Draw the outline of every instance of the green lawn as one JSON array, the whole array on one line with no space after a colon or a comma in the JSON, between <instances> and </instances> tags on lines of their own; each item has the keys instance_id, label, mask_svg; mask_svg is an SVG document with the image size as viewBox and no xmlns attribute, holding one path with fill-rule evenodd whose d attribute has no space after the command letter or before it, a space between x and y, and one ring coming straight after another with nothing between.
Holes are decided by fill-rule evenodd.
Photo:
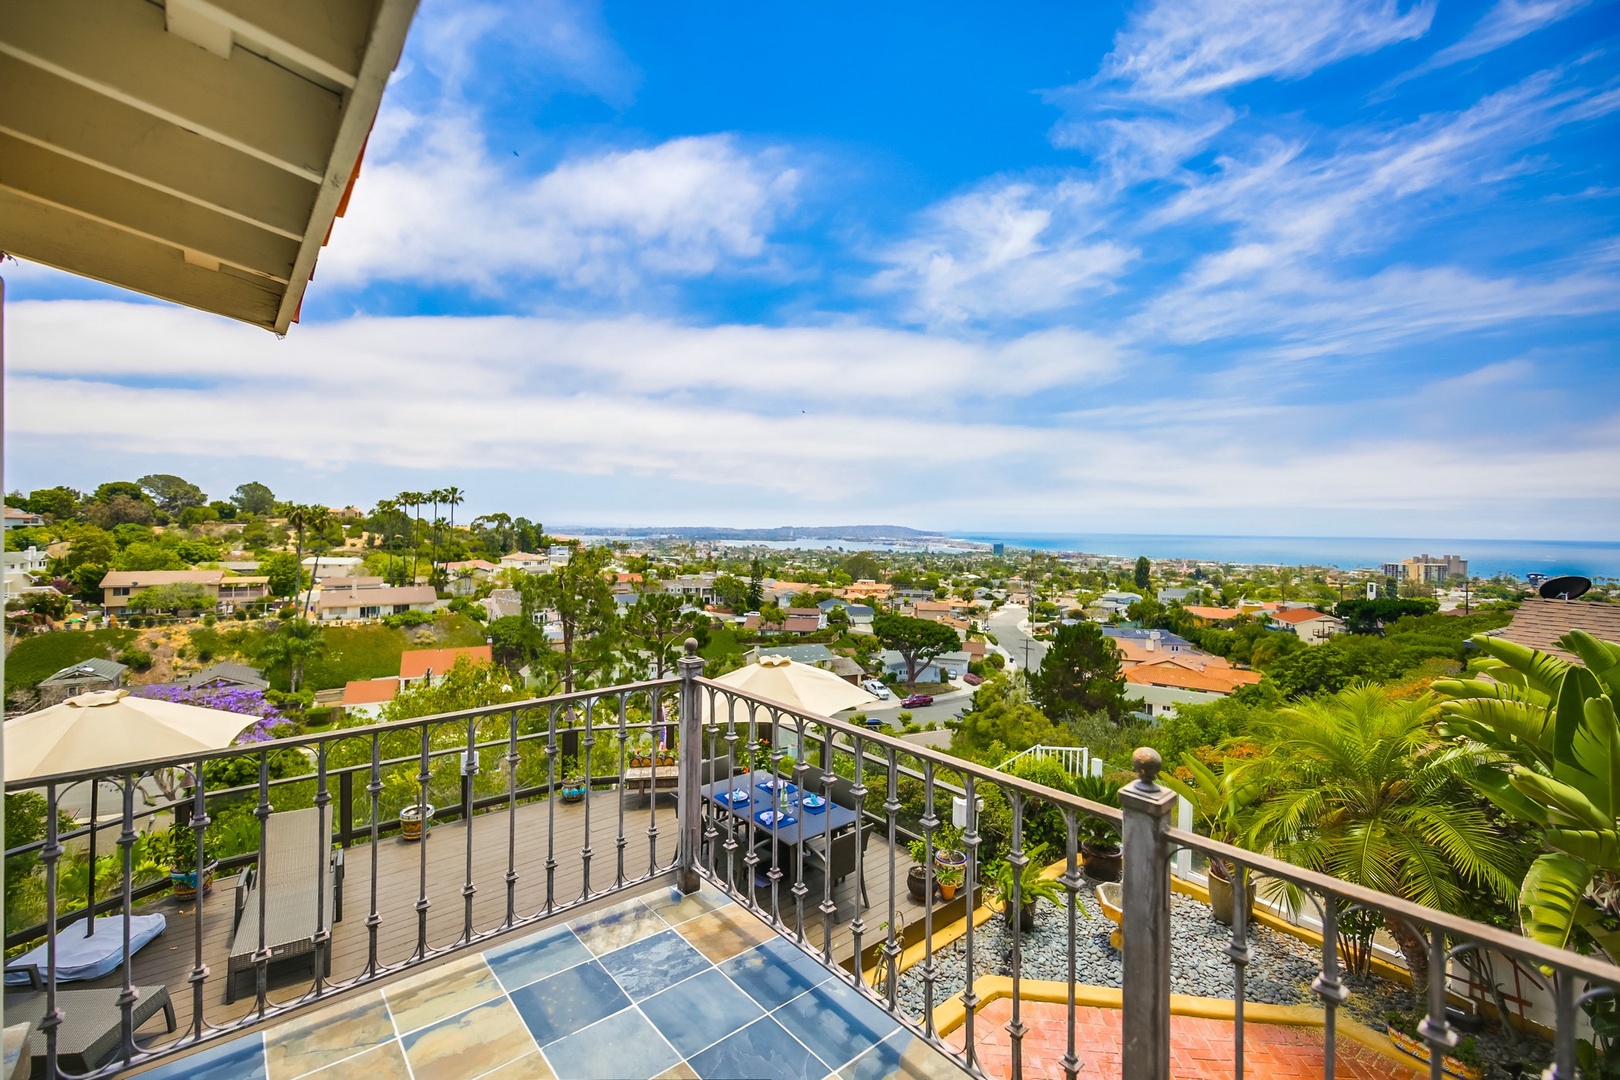
<instances>
[{"instance_id":1,"label":"green lawn","mask_svg":"<svg viewBox=\"0 0 1620 1080\"><path fill-rule=\"evenodd\" d=\"M430 644L415 644L411 638L419 628L395 629L380 625L328 627L324 632L326 647L324 655L306 665L303 687L312 690L342 687L347 681L398 674L401 654L408 649L461 647L485 644L485 632L481 625L463 615L451 614L440 617L431 627L437 640ZM285 673L278 673L277 685L284 685Z\"/></svg>"},{"instance_id":2,"label":"green lawn","mask_svg":"<svg viewBox=\"0 0 1620 1080\"><path fill-rule=\"evenodd\" d=\"M701 650L701 655L706 659L718 659L724 656L744 652L733 629L728 625L723 625L717 628L709 628L707 645Z\"/></svg>"},{"instance_id":3,"label":"green lawn","mask_svg":"<svg viewBox=\"0 0 1620 1080\"><path fill-rule=\"evenodd\" d=\"M116 657L117 653L138 635L136 630L119 628L88 631L61 631L22 637L5 659L5 678L7 690L31 689L57 671L86 659Z\"/></svg>"}]
</instances>

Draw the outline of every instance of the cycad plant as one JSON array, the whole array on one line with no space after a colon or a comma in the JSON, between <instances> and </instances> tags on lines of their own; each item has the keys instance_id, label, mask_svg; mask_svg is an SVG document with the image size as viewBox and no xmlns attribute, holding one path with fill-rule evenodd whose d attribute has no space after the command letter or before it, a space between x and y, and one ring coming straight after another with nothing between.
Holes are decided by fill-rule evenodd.
<instances>
[{"instance_id":1,"label":"cycad plant","mask_svg":"<svg viewBox=\"0 0 1620 1080\"><path fill-rule=\"evenodd\" d=\"M1236 773L1241 783L1261 783L1264 791L1250 828L1250 845L1302 866L1440 910L1457 911L1465 905L1470 885L1507 897L1516 889L1515 856L1463 781L1472 771L1474 756L1461 746L1436 743L1430 723L1436 700L1430 692L1414 695L1372 684L1356 684L1331 696L1312 699L1276 711L1258 725L1257 736L1271 747L1269 756L1249 762ZM1428 984L1428 952L1420 932L1397 920L1385 920L1385 926L1400 948L1419 992ZM1351 965L1365 967L1370 926L1356 928L1360 947L1351 949Z\"/></svg>"},{"instance_id":2,"label":"cycad plant","mask_svg":"<svg viewBox=\"0 0 1620 1080\"><path fill-rule=\"evenodd\" d=\"M1442 733L1457 736L1481 755L1481 766L1471 782L1509 815L1540 828L1546 852L1536 859L1525 876L1518 899L1523 934L1558 947L1595 945L1614 962L1620 957L1620 783L1620 727L1613 698L1620 689L1620 647L1575 630L1559 642L1585 662L1577 665L1523 645L1481 635L1472 640L1485 655L1470 666L1475 678L1437 681L1433 688L1446 699L1440 708Z\"/></svg>"}]
</instances>

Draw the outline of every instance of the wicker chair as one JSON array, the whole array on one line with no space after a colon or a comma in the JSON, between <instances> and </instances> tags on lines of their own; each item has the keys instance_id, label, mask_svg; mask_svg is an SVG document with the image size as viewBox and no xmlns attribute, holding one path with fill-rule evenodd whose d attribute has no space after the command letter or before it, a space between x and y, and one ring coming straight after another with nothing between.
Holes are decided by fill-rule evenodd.
<instances>
[{"instance_id":1,"label":"wicker chair","mask_svg":"<svg viewBox=\"0 0 1620 1080\"><path fill-rule=\"evenodd\" d=\"M260 900L263 896L263 945L272 964L314 954L318 907L320 911L320 930L327 930L342 917L342 851L332 849L330 807L270 814L266 826L266 843L257 866L246 869L236 883L236 926L230 950L226 982L226 1003L234 1002L237 975L255 969L255 957L260 947ZM330 973L330 948L325 955L326 971Z\"/></svg>"}]
</instances>

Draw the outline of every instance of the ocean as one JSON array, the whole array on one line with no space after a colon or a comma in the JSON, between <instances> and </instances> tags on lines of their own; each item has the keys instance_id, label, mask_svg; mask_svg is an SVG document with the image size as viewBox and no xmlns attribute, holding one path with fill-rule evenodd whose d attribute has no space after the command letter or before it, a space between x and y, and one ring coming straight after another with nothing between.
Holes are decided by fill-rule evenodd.
<instances>
[{"instance_id":1,"label":"ocean","mask_svg":"<svg viewBox=\"0 0 1620 1080\"><path fill-rule=\"evenodd\" d=\"M1143 555L1155 559L1185 558L1235 563L1329 566L1346 569L1374 567L1424 553L1432 555L1457 554L1468 560L1470 575L1488 577L1506 574L1522 579L1527 573L1577 574L1593 578L1620 578L1620 543L1589 541L1334 537L1202 536L1190 535L1123 534L1060 535L1042 534L994 536L974 534L958 538L981 543L1004 543L1008 548L1076 552L1132 558Z\"/></svg>"}]
</instances>

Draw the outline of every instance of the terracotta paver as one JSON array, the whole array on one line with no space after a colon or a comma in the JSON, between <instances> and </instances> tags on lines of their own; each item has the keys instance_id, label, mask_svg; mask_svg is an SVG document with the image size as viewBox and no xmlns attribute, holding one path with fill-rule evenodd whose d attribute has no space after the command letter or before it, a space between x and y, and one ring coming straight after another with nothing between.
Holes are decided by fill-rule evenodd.
<instances>
[{"instance_id":1,"label":"terracotta paver","mask_svg":"<svg viewBox=\"0 0 1620 1080\"><path fill-rule=\"evenodd\" d=\"M1324 1072L1324 1044L1321 1028L1245 1023L1245 1076L1270 1080L1317 1080ZM1175 1015L1172 1019L1172 1075L1181 1080L1227 1080L1235 1076L1234 1023ZM1028 1030L1022 1042L1023 1076L1063 1078L1062 1060L1067 1050L1067 1009L1063 1004L1024 1001L1020 1017ZM1075 1015L1076 1054L1080 1061L1079 1076L1120 1079L1120 1011L1080 1006ZM1005 1026L1011 1021L1011 1000L1002 998L985 1005L975 1016L975 1048L981 1068L991 1077L1011 1077L1010 1038ZM1345 1039L1338 1040L1335 1076L1348 1080L1419 1080L1428 1074ZM959 1053L963 1045L964 1029L959 1029L945 1040Z\"/></svg>"}]
</instances>

